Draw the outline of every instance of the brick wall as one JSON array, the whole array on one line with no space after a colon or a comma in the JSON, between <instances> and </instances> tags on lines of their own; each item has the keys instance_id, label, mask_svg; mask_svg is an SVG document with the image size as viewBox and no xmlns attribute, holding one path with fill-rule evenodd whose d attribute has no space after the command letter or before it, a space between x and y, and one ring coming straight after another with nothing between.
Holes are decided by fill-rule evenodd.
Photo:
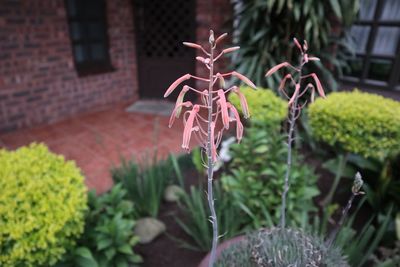
<instances>
[{"instance_id":1,"label":"brick wall","mask_svg":"<svg viewBox=\"0 0 400 267\"><path fill-rule=\"evenodd\" d=\"M209 47L209 43L208 41L210 29L212 29L217 37L223 33L228 33L226 40L222 43L222 47L227 47L230 43L232 32L231 22L232 16L232 7L229 0L197 0L197 14L196 18L197 28L197 43L198 43L205 47ZM207 77L208 75L208 71L201 62L196 61L196 74L200 76ZM216 63L216 72L222 72L227 66L229 62L228 58L225 57ZM204 56L201 51L197 51L198 56Z\"/></svg>"},{"instance_id":2,"label":"brick wall","mask_svg":"<svg viewBox=\"0 0 400 267\"><path fill-rule=\"evenodd\" d=\"M101 109L115 103L137 98L137 80L133 22L131 0L107 0L107 15L111 62L115 70L108 73L79 77L76 72L73 61L64 0L0 0L0 132L56 121L78 113Z\"/></svg>"},{"instance_id":3,"label":"brick wall","mask_svg":"<svg viewBox=\"0 0 400 267\"><path fill-rule=\"evenodd\" d=\"M135 44L131 0L106 0L107 7L108 34L110 45L110 55L114 71L108 73L79 77L74 67L66 11L64 5L64 0L0 0L0 133L16 129L54 122L74 115L79 113L98 110L122 101L132 101L138 98L137 72ZM196 9L197 13L196 22L198 26L196 30L197 42L207 45L210 27L218 35L225 32L231 33L229 20L232 13L229 0L197 0ZM196 63L196 74L201 75L208 75L203 65ZM223 60L217 67L218 72L226 65L227 60Z\"/></svg>"}]
</instances>

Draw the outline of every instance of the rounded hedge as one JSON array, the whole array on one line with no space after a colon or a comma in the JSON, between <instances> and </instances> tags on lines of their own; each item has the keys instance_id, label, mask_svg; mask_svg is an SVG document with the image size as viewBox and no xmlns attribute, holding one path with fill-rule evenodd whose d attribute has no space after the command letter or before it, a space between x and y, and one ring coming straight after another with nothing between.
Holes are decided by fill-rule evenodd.
<instances>
[{"instance_id":1,"label":"rounded hedge","mask_svg":"<svg viewBox=\"0 0 400 267\"><path fill-rule=\"evenodd\" d=\"M87 196L83 177L73 161L65 161L63 157L52 153L42 144L32 144L27 147L22 147L14 151L0 150L0 266L12 267L19 266L51 266L58 260L67 249L74 245L74 240L83 232L84 224L84 213L87 207Z\"/></svg>"},{"instance_id":2,"label":"rounded hedge","mask_svg":"<svg viewBox=\"0 0 400 267\"><path fill-rule=\"evenodd\" d=\"M278 96L270 89L259 88L255 90L249 87L241 87L240 89L246 98L248 104L250 116L251 121L263 123L263 124L274 125L280 124L287 116L288 110L287 103ZM237 108L239 112L242 112L240 103L239 98L234 92L229 95L229 101Z\"/></svg>"},{"instance_id":3,"label":"rounded hedge","mask_svg":"<svg viewBox=\"0 0 400 267\"><path fill-rule=\"evenodd\" d=\"M336 146L343 151L359 154L365 157L383 159L400 152L400 103L374 94L364 93L356 90L351 92L338 92L329 94L326 99L318 99L310 105L308 111L310 124L313 134L317 139L326 143L332 146Z\"/></svg>"}]
</instances>

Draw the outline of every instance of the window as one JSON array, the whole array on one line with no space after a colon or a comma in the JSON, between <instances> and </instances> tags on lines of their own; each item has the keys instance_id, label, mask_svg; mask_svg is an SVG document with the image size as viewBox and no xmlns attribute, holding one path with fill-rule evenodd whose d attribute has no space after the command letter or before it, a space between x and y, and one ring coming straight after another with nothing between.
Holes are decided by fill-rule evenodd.
<instances>
[{"instance_id":1,"label":"window","mask_svg":"<svg viewBox=\"0 0 400 267\"><path fill-rule=\"evenodd\" d=\"M350 69L345 74L344 81L349 81L357 85L367 85L371 87L376 87L388 89L400 89L399 83L400 67L400 0L362 0L358 19L351 29L351 34L355 42L356 52L356 58L350 61Z\"/></svg>"},{"instance_id":2,"label":"window","mask_svg":"<svg viewBox=\"0 0 400 267\"><path fill-rule=\"evenodd\" d=\"M66 0L66 4L68 19L71 42L72 43L73 55L76 68L79 75L85 75L103 72L111 71L112 69L110 61L107 32L105 2L104 0Z\"/></svg>"}]
</instances>

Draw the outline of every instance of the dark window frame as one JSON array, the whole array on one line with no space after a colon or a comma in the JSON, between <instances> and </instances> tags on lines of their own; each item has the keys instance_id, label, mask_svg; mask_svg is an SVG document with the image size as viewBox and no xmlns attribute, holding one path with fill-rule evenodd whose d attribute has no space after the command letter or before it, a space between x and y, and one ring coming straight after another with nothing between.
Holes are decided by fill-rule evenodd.
<instances>
[{"instance_id":1,"label":"dark window frame","mask_svg":"<svg viewBox=\"0 0 400 267\"><path fill-rule=\"evenodd\" d=\"M372 53L377 35L379 27L385 26L392 27L400 27L400 20L380 20L385 1L381 0L377 0L377 1L373 16L371 19L360 19L355 21L354 25L365 26L369 26L370 30L366 44L365 53L356 53L356 58L362 59L363 65L361 72L361 76L344 76L342 79L343 82L349 85L388 90L400 90L400 36L397 42L397 46L395 50L396 51L394 55L380 55ZM381 81L368 78L368 73L370 69L371 61L375 59L388 60L392 60L392 68L389 74L389 79L386 81Z\"/></svg>"},{"instance_id":2,"label":"dark window frame","mask_svg":"<svg viewBox=\"0 0 400 267\"><path fill-rule=\"evenodd\" d=\"M65 0L65 6L67 14L69 33L72 51L72 55L74 62L75 68L79 76L85 76L110 72L115 70L112 65L109 51L110 47L109 43L108 32L107 9L105 0L88 1L84 0ZM93 50L88 47L91 45L95 45L100 44L104 46L104 59L100 60L93 59ZM97 25L101 25L101 33L102 37L90 37L89 24L91 23L96 23ZM87 14L88 6L94 3L100 5L102 10L101 15L93 15ZM75 53L76 46L82 46L85 51L83 52L88 58L82 62L78 62ZM84 25L79 27L81 34L80 38L73 38L72 24L79 25ZM70 1L74 1L77 5L76 10L76 14L72 14L68 6Z\"/></svg>"}]
</instances>

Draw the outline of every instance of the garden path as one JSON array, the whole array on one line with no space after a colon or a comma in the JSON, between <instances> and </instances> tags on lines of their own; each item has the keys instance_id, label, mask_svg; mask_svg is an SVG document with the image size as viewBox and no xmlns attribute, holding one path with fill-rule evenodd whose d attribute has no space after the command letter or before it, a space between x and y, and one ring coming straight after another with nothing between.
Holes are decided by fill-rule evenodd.
<instances>
[{"instance_id":1,"label":"garden path","mask_svg":"<svg viewBox=\"0 0 400 267\"><path fill-rule=\"evenodd\" d=\"M113 166L119 165L122 157L126 158L150 156L153 149L157 148L159 157L165 157L170 153L181 153L182 124L179 119L170 130L168 126L168 117L125 112L126 105L117 105L107 110L81 115L56 123L30 129L24 129L9 133L0 135L0 146L9 149L14 149L32 142L44 142L53 152L64 155L67 159L76 161L77 165L81 168L86 178L86 184L91 189L95 189L99 193L107 191L112 185L110 170Z\"/></svg>"}]
</instances>

